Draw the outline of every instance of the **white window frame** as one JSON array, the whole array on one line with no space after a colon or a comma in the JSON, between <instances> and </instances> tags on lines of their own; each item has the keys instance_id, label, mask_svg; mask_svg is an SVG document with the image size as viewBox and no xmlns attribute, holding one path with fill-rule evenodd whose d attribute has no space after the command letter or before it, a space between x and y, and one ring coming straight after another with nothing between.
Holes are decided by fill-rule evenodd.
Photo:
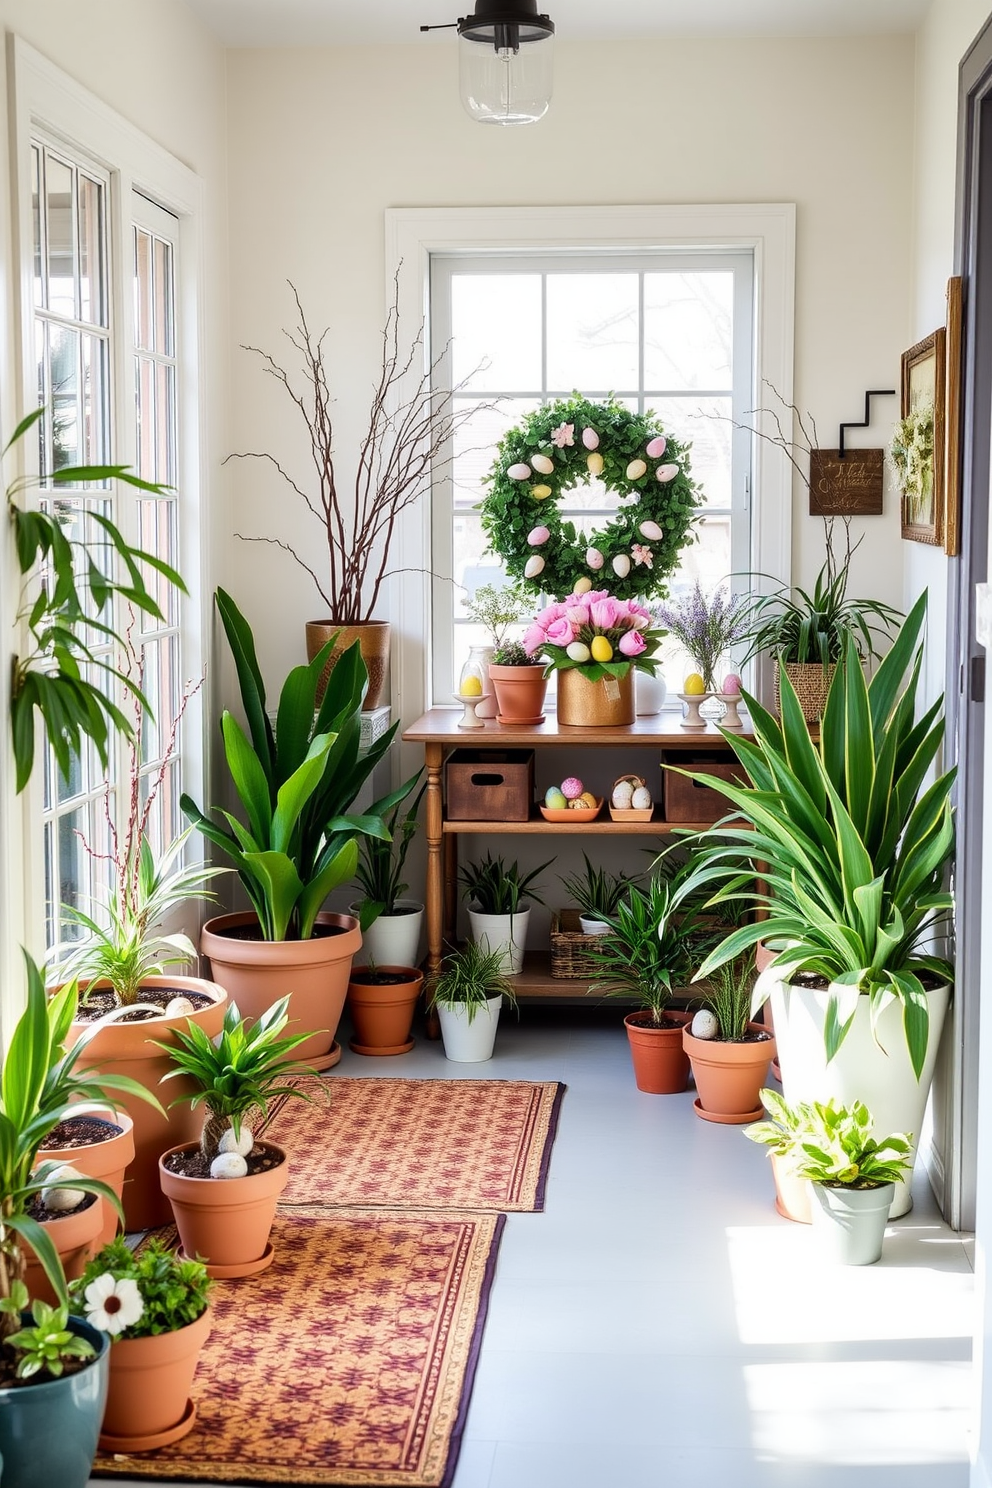
<instances>
[{"instance_id":1,"label":"white window frame","mask_svg":"<svg viewBox=\"0 0 992 1488\"><path fill-rule=\"evenodd\" d=\"M120 464L135 465L132 261L132 192L136 192L167 209L179 222L176 291L180 449L177 478L182 497L179 522L180 569L191 597L183 603L184 673L195 678L201 674L209 635L209 598L203 576L209 572L208 532L201 496L207 478L200 434L204 415L200 386L200 286L202 278L202 183L189 169L20 38L7 33L10 100L14 331L12 347L21 376L13 418L18 419L35 406L30 192L32 135L39 132L101 168L111 183L107 219L110 278L107 291L113 298L112 353L115 371L111 418L115 441L111 457ZM44 864L41 831L41 771L37 766L20 802L14 804L10 750L6 738L0 756L0 786L6 818L21 829L7 836L0 887L23 884L19 899L0 930L0 967L15 968L21 943L39 959L44 945ZM207 707L202 690L193 700L184 720L186 760L183 786L196 796L204 794ZM10 1017L23 1000L22 975L5 980L0 1007ZM119 506L119 524L130 541L137 538L137 508L127 501ZM25 461L36 462L35 450L24 448Z\"/></svg>"},{"instance_id":2,"label":"white window frame","mask_svg":"<svg viewBox=\"0 0 992 1488\"><path fill-rule=\"evenodd\" d=\"M713 245L754 254L754 349L755 428L772 438L777 400L768 390L769 383L788 404L793 401L795 274L795 204L787 203L692 206L392 208L385 211L385 303L398 293L400 345L407 344L424 327L424 363L410 374L421 374L431 357L428 327L430 258L434 255L493 251L531 253L592 248L648 252L674 248L700 252ZM402 552L404 572L395 576L391 593L393 705L406 724L424 711L432 691L430 647L424 642L431 634L431 525L420 508L403 513L394 536L395 551ZM792 468L785 456L762 438L755 438L752 451L751 568L783 583L791 578L792 516Z\"/></svg>"}]
</instances>

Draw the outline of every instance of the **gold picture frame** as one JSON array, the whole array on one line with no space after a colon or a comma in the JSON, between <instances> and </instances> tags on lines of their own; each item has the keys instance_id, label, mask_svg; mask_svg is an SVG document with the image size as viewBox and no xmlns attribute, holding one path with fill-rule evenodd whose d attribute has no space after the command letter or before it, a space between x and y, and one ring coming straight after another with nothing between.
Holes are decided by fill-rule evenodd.
<instances>
[{"instance_id":1,"label":"gold picture frame","mask_svg":"<svg viewBox=\"0 0 992 1488\"><path fill-rule=\"evenodd\" d=\"M946 329L941 327L901 354L901 417L905 419L924 402L932 402L934 415L933 442L933 469L930 498L922 508L918 502L912 508L909 498L903 493L901 505L901 536L905 539L941 547L944 534L946 357Z\"/></svg>"},{"instance_id":2,"label":"gold picture frame","mask_svg":"<svg viewBox=\"0 0 992 1488\"><path fill-rule=\"evenodd\" d=\"M947 291L945 396L944 521L943 541L945 554L956 557L960 551L961 489L961 454L963 325L963 281L960 275L948 280Z\"/></svg>"}]
</instances>

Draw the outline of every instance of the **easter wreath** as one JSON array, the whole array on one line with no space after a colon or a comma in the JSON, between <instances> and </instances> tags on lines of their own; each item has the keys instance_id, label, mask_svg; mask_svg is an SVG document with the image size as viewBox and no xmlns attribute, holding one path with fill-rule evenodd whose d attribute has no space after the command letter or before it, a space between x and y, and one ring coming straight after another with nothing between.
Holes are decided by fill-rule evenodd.
<instances>
[{"instance_id":1,"label":"easter wreath","mask_svg":"<svg viewBox=\"0 0 992 1488\"><path fill-rule=\"evenodd\" d=\"M696 483L691 479L687 445L666 434L654 413L635 414L612 399L596 404L577 394L535 410L504 436L488 478L489 491L481 505L482 521L491 549L503 559L509 573L533 591L561 598L606 583L618 599L661 597L667 592L666 583L688 541L698 501ZM560 515L558 501L563 493L597 477L622 500L613 519L588 537Z\"/></svg>"}]
</instances>

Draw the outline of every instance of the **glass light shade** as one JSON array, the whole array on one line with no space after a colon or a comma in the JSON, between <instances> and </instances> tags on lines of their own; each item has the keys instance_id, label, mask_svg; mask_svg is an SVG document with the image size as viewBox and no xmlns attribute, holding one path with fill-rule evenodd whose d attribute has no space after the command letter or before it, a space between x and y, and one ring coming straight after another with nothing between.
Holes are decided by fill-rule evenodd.
<instances>
[{"instance_id":1,"label":"glass light shade","mask_svg":"<svg viewBox=\"0 0 992 1488\"><path fill-rule=\"evenodd\" d=\"M553 37L543 34L529 38L521 34L516 49L495 46L491 39L469 32L459 34L459 84L462 103L469 115L478 122L502 125L529 124L537 121L547 112L552 94Z\"/></svg>"}]
</instances>

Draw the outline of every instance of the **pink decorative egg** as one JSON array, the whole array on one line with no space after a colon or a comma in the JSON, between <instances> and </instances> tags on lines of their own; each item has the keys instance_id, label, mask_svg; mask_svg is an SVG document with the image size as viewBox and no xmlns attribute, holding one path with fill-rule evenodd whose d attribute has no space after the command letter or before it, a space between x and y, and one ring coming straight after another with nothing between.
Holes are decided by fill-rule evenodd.
<instances>
[{"instance_id":1,"label":"pink decorative egg","mask_svg":"<svg viewBox=\"0 0 992 1488\"><path fill-rule=\"evenodd\" d=\"M656 479L662 483L666 483L672 480L679 472L679 468L677 464L669 463L658 467L656 471Z\"/></svg>"},{"instance_id":2,"label":"pink decorative egg","mask_svg":"<svg viewBox=\"0 0 992 1488\"><path fill-rule=\"evenodd\" d=\"M604 563L604 555L597 548L591 547L587 549L585 556L587 566L593 570L596 571L602 568Z\"/></svg>"},{"instance_id":3,"label":"pink decorative egg","mask_svg":"<svg viewBox=\"0 0 992 1488\"><path fill-rule=\"evenodd\" d=\"M646 446L646 453L649 458L654 459L660 458L664 453L667 446L667 439L663 436L659 436L652 439Z\"/></svg>"},{"instance_id":4,"label":"pink decorative egg","mask_svg":"<svg viewBox=\"0 0 992 1488\"><path fill-rule=\"evenodd\" d=\"M588 427L583 430L581 438L583 445L587 450L596 450L600 442L599 434L593 429Z\"/></svg>"},{"instance_id":5,"label":"pink decorative egg","mask_svg":"<svg viewBox=\"0 0 992 1488\"><path fill-rule=\"evenodd\" d=\"M734 696L740 694L742 683L739 675L731 672L725 676L722 683L721 690L725 695Z\"/></svg>"},{"instance_id":6,"label":"pink decorative egg","mask_svg":"<svg viewBox=\"0 0 992 1488\"><path fill-rule=\"evenodd\" d=\"M662 529L656 522L649 520L645 520L639 524L639 533L649 540L660 540L663 535Z\"/></svg>"},{"instance_id":7,"label":"pink decorative egg","mask_svg":"<svg viewBox=\"0 0 992 1488\"><path fill-rule=\"evenodd\" d=\"M569 800L578 798L583 792L584 787L582 781L576 777L569 777L562 782L561 789L563 795Z\"/></svg>"},{"instance_id":8,"label":"pink decorative egg","mask_svg":"<svg viewBox=\"0 0 992 1488\"><path fill-rule=\"evenodd\" d=\"M530 546L537 546L541 545L547 541L550 535L549 529L545 526L536 526L528 535L527 541Z\"/></svg>"},{"instance_id":9,"label":"pink decorative egg","mask_svg":"<svg viewBox=\"0 0 992 1488\"><path fill-rule=\"evenodd\" d=\"M510 466L507 471L507 475L510 479L518 481L530 479L531 473L531 469L529 465L525 463L519 462Z\"/></svg>"}]
</instances>

